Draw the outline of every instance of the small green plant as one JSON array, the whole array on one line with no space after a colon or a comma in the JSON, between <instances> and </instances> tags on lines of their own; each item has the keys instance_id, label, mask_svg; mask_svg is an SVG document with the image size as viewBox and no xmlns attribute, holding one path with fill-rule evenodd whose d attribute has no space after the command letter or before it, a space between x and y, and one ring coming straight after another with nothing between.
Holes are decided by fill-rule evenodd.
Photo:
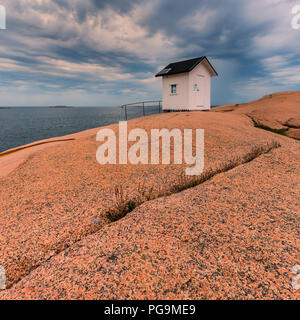
<instances>
[{"instance_id":1,"label":"small green plant","mask_svg":"<svg viewBox=\"0 0 300 320\"><path fill-rule=\"evenodd\" d=\"M197 186L209 180L218 174L226 172L233 169L238 166L252 161L261 155L266 154L272 150L282 146L276 141L271 141L273 142L262 145L254 146L247 154L242 157L235 157L232 159L216 168L213 168L206 171L201 175L196 177L186 176L184 168L181 172L174 180L171 187L160 188L155 192L154 186L146 188L145 184L139 184L136 192L136 196L129 200L127 193L124 190L122 186L115 186L116 207L107 212L107 216L112 223L125 217L129 213L145 202L162 197L168 196L175 193L179 193L183 191Z\"/></svg>"},{"instance_id":2,"label":"small green plant","mask_svg":"<svg viewBox=\"0 0 300 320\"><path fill-rule=\"evenodd\" d=\"M252 119L255 127L261 129L272 132L277 134L284 135L285 135L285 134L288 130L288 128L278 129L274 129L266 125L262 124L259 123Z\"/></svg>"},{"instance_id":3,"label":"small green plant","mask_svg":"<svg viewBox=\"0 0 300 320\"><path fill-rule=\"evenodd\" d=\"M124 191L123 186L115 186L115 190L114 190L116 202L116 207L112 209L111 209L107 212L107 216L111 222L114 222L119 220L126 216L130 209L134 206L132 202L127 200L127 195Z\"/></svg>"},{"instance_id":4,"label":"small green plant","mask_svg":"<svg viewBox=\"0 0 300 320\"><path fill-rule=\"evenodd\" d=\"M122 185L118 186L115 186L115 190L116 208L111 209L107 212L107 216L111 222L117 221L125 217L129 213L131 212L140 205L146 201L149 201L154 199L159 196L154 194L154 185L150 189L146 189L145 184L139 184L137 190L137 195L133 199L129 199L128 194L124 190Z\"/></svg>"},{"instance_id":5,"label":"small green plant","mask_svg":"<svg viewBox=\"0 0 300 320\"><path fill-rule=\"evenodd\" d=\"M273 141L270 143L265 144L267 145L256 146L248 153L242 157L236 157L232 159L228 162L224 164L217 168L211 169L204 172L201 176L197 177L192 177L186 176L183 170L180 175L178 175L177 179L173 185L170 190L170 194L174 193L178 193L182 191L187 189L192 188L205 182L209 180L216 175L222 173L226 172L242 164L250 162L261 155L265 154L269 152L274 149L281 147L281 145L277 141Z\"/></svg>"}]
</instances>

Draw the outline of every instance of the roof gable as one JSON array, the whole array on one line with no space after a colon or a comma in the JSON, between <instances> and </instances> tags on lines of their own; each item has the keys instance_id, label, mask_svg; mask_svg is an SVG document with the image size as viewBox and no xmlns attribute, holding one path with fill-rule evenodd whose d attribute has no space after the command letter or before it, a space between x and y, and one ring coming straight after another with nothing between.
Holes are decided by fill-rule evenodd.
<instances>
[{"instance_id":1,"label":"roof gable","mask_svg":"<svg viewBox=\"0 0 300 320\"><path fill-rule=\"evenodd\" d=\"M202 57L196 58L182 61L178 62L172 63L167 66L157 74L156 73L156 77L172 75L188 72L190 72L203 61L206 61L209 69L210 69L213 76L217 76L218 74L217 73L210 63L208 59L204 56Z\"/></svg>"}]
</instances>

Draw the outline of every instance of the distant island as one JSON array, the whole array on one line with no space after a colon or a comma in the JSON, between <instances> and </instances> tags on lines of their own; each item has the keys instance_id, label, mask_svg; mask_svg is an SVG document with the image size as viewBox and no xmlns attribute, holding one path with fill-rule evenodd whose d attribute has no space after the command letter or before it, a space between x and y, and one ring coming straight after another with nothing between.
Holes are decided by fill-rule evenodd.
<instances>
[{"instance_id":1,"label":"distant island","mask_svg":"<svg viewBox=\"0 0 300 320\"><path fill-rule=\"evenodd\" d=\"M0 109L11 109L8 107L0 107Z\"/></svg>"},{"instance_id":2,"label":"distant island","mask_svg":"<svg viewBox=\"0 0 300 320\"><path fill-rule=\"evenodd\" d=\"M66 106L60 105L62 106L59 105L57 106L51 106L48 108L73 108L70 106Z\"/></svg>"}]
</instances>

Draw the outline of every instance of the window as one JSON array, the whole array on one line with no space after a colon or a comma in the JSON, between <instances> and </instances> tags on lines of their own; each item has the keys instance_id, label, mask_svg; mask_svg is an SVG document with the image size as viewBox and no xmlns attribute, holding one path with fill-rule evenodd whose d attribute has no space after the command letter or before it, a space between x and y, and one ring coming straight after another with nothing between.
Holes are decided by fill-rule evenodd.
<instances>
[{"instance_id":1,"label":"window","mask_svg":"<svg viewBox=\"0 0 300 320\"><path fill-rule=\"evenodd\" d=\"M176 94L177 92L177 85L171 85L171 94Z\"/></svg>"}]
</instances>

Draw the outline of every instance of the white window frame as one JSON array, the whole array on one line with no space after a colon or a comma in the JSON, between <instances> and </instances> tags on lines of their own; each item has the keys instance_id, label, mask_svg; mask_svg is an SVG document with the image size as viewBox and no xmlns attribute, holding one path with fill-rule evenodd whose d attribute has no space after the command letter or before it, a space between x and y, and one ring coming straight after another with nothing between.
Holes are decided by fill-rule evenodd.
<instances>
[{"instance_id":1,"label":"white window frame","mask_svg":"<svg viewBox=\"0 0 300 320\"><path fill-rule=\"evenodd\" d=\"M176 95L178 90L177 91L178 85L176 84L172 84L170 85L171 91L171 95ZM175 87L175 92L173 92L173 88Z\"/></svg>"}]
</instances>

